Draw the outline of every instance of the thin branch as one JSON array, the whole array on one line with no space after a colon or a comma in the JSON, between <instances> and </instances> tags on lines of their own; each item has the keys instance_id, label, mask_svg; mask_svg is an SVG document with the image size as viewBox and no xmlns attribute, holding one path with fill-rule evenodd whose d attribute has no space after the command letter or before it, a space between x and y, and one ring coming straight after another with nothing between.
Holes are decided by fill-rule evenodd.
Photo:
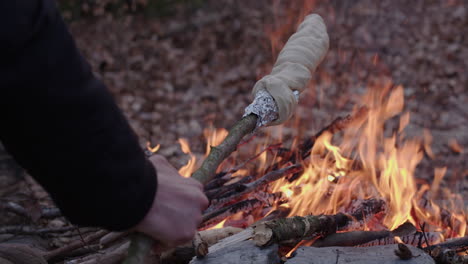
<instances>
[{"instance_id":1,"label":"thin branch","mask_svg":"<svg viewBox=\"0 0 468 264\"><path fill-rule=\"evenodd\" d=\"M51 263L53 259L57 259L60 258L70 252L87 245L92 242L100 238L110 232L105 230L101 230L97 232L87 236L83 239L76 240L60 248L55 249L46 253L43 257Z\"/></svg>"}]
</instances>

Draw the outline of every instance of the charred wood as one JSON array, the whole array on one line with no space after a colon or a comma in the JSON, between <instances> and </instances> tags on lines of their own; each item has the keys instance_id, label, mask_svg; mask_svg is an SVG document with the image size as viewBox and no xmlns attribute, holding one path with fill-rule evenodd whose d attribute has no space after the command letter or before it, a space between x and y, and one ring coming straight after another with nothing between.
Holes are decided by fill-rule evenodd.
<instances>
[{"instance_id":1,"label":"charred wood","mask_svg":"<svg viewBox=\"0 0 468 264\"><path fill-rule=\"evenodd\" d=\"M331 234L325 237L317 239L311 246L318 247L343 246L357 246L362 245L368 243L372 241L378 241L397 236L404 237L416 233L417 229L410 223L404 223L396 229L392 231L387 230L377 231L355 231L340 233ZM377 245L381 245L392 244L394 243L384 243L380 244L374 244Z\"/></svg>"},{"instance_id":2,"label":"charred wood","mask_svg":"<svg viewBox=\"0 0 468 264\"><path fill-rule=\"evenodd\" d=\"M224 185L218 188L205 191L205 195L207 196L209 200L215 199L220 196L228 192L233 191L241 192L246 189L245 188L245 184L248 183L254 179L254 177L249 175L250 176L245 176L243 177L238 181L234 183L228 185Z\"/></svg>"},{"instance_id":3,"label":"charred wood","mask_svg":"<svg viewBox=\"0 0 468 264\"><path fill-rule=\"evenodd\" d=\"M209 213L203 215L202 226L208 226L212 224L216 223L230 216L242 211L247 213L252 211L257 208L261 208L265 203L265 202L258 199L250 199L235 203L213 212Z\"/></svg>"},{"instance_id":4,"label":"charred wood","mask_svg":"<svg viewBox=\"0 0 468 264\"><path fill-rule=\"evenodd\" d=\"M234 190L226 193L213 201L215 203L226 203L232 201L238 200L243 196L247 194L260 189L264 187L270 183L275 181L287 175L298 172L303 170L303 166L299 164L295 164L297 165L292 165L275 171L271 171L255 181L249 183L244 185L241 189L243 189L242 191L238 192Z\"/></svg>"}]
</instances>

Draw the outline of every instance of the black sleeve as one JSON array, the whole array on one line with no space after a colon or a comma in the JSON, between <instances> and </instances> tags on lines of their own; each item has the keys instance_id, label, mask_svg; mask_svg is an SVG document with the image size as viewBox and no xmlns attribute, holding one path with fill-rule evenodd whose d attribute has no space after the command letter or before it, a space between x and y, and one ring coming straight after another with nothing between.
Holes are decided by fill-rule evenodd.
<instances>
[{"instance_id":1,"label":"black sleeve","mask_svg":"<svg viewBox=\"0 0 468 264\"><path fill-rule=\"evenodd\" d=\"M11 154L50 194L65 216L75 224L91 226L99 226L113 230L123 230L136 225L145 215L152 204L156 189L156 171L141 150L136 136L104 85L93 76L89 66L80 55L72 38L58 12L53 0L9 0L0 2L0 139Z\"/></svg>"}]
</instances>

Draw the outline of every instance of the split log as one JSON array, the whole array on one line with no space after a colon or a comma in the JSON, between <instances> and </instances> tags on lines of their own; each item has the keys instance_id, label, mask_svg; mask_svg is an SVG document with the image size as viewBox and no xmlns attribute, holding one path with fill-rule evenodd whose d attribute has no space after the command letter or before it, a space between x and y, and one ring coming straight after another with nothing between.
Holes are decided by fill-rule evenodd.
<instances>
[{"instance_id":1,"label":"split log","mask_svg":"<svg viewBox=\"0 0 468 264\"><path fill-rule=\"evenodd\" d=\"M213 212L209 213L203 215L202 227L210 225L216 223L225 219L226 218L239 212L249 212L257 208L261 207L266 203L258 199L249 199L247 200L241 201L225 207Z\"/></svg>"},{"instance_id":2,"label":"split log","mask_svg":"<svg viewBox=\"0 0 468 264\"><path fill-rule=\"evenodd\" d=\"M268 247L262 248L256 247L252 241L244 241L230 247L225 248L217 252L211 253L202 259L194 258L189 264L220 264L218 263L227 264L274 264L281 263L277 252L279 247L276 245L272 245Z\"/></svg>"},{"instance_id":3,"label":"split log","mask_svg":"<svg viewBox=\"0 0 468 264\"><path fill-rule=\"evenodd\" d=\"M200 245L200 241L195 241L195 237L192 242L164 252L161 255L160 259L162 264L183 264L188 263L197 253L202 253L202 249L198 248ZM208 247L227 237L231 236L238 233L244 229L232 227L223 227L225 228L206 230L198 232L199 240L206 244Z\"/></svg>"},{"instance_id":4,"label":"split log","mask_svg":"<svg viewBox=\"0 0 468 264\"><path fill-rule=\"evenodd\" d=\"M431 246L425 248L426 251L429 251L438 247L439 248L458 249L468 249L468 236L463 237L451 239L441 243Z\"/></svg>"},{"instance_id":5,"label":"split log","mask_svg":"<svg viewBox=\"0 0 468 264\"><path fill-rule=\"evenodd\" d=\"M378 246L367 248L341 247L327 247L323 248L307 247L300 247L293 255L291 259L287 260L285 264L302 264L306 263L321 264L327 264L331 263L342 264L373 264L377 263L382 264L435 264L434 259L423 251L415 247L409 246L406 247L410 250L411 258L403 260L395 254L395 250L398 250L398 245L387 245L383 246Z\"/></svg>"}]
</instances>

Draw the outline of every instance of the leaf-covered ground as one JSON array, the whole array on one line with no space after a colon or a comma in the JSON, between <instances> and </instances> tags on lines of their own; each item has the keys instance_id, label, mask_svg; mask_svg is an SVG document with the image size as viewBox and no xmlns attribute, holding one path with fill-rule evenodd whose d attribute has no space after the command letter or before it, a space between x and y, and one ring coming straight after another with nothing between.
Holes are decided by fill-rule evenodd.
<instances>
[{"instance_id":1,"label":"leaf-covered ground","mask_svg":"<svg viewBox=\"0 0 468 264\"><path fill-rule=\"evenodd\" d=\"M78 18L72 18L71 11L64 8L70 29L80 49L91 64L95 72L110 89L144 145L147 141L161 145L160 153L166 156L178 167L187 161L177 142L178 137L188 138L193 150L198 153L204 153L203 129L210 126L229 128L242 114L244 108L251 100L251 89L258 78L268 72L283 42L292 33L301 15L311 9L324 16L330 35L330 51L318 70L306 94L302 96L296 118L281 129L288 144L295 135L303 138L312 135L336 117L349 113L357 98L375 78L386 77L405 88L406 109L411 111L411 121L407 131L408 135L422 137L422 129L428 129L433 137L432 145L435 158L431 159L426 155L418 170L420 178L431 180L434 167L448 166L448 170L442 184L468 198L468 105L468 2L461 0L439 1L368 0L350 1L306 1L306 6L300 1L260 1L208 0L189 5L182 3L172 5L170 15L156 15L140 7L133 13L102 8L95 12ZM14 169L7 154L2 154L0 188L1 202L14 201L23 205L31 214L26 217L2 209L2 225L32 225L38 227L56 227L68 225L65 219L46 220L36 218L40 205L51 205L47 195L31 180L23 180L21 170ZM59 247L76 238L76 231L47 237L45 247ZM273 143L280 140L276 128L270 128Z\"/></svg>"}]
</instances>

